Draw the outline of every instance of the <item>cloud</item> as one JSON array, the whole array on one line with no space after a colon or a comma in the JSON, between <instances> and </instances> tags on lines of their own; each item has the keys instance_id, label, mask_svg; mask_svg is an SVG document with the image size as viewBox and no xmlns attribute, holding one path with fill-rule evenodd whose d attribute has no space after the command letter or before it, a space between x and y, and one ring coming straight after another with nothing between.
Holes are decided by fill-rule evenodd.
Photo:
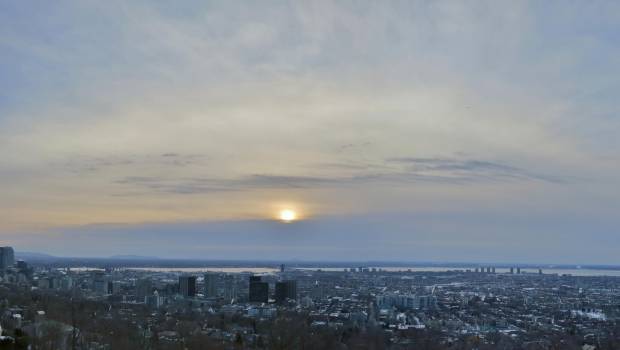
<instances>
[{"instance_id":1,"label":"cloud","mask_svg":"<svg viewBox=\"0 0 620 350\"><path fill-rule=\"evenodd\" d=\"M110 168L137 168L137 169L151 166L168 167L183 167L200 164L205 164L206 158L204 155L168 153L153 155L137 155L127 154L95 157L85 156L74 156L62 161L53 162L49 163L51 167L75 173L86 173L90 172L103 171Z\"/></svg>"},{"instance_id":2,"label":"cloud","mask_svg":"<svg viewBox=\"0 0 620 350\"><path fill-rule=\"evenodd\" d=\"M427 174L433 173L440 174L445 174L446 177L452 177L456 179L465 180L472 182L476 181L480 182L489 181L532 180L553 183L563 183L567 180L559 176L541 175L515 167L510 165L482 160L468 159L438 158L405 158L390 158L386 160L390 162L400 163L409 165L412 172Z\"/></svg>"},{"instance_id":3,"label":"cloud","mask_svg":"<svg viewBox=\"0 0 620 350\"><path fill-rule=\"evenodd\" d=\"M140 190L146 190L150 192L176 194L201 194L218 192L235 191L236 189L228 187L224 187L217 181L196 178L192 179L170 179L154 177L134 176L129 176L115 181L116 184L125 185L129 185ZM129 191L128 195L135 195L141 192ZM116 193L117 196L121 194Z\"/></svg>"},{"instance_id":4,"label":"cloud","mask_svg":"<svg viewBox=\"0 0 620 350\"><path fill-rule=\"evenodd\" d=\"M475 3L439 2L316 1L308 2L163 2L114 0L96 3L54 3L2 2L0 10L0 233L100 222L129 222L266 218L282 203L293 202L314 216L329 213L346 216L353 213L481 211L493 212L477 219L489 220L497 207L504 213L545 213L562 223L562 217L582 216L597 229L596 219L614 218L620 203L620 162L615 161L620 150L616 73L620 69L617 28L619 3L608 2L592 6L562 3L481 1ZM472 221L451 228L465 237L475 236L478 226ZM549 236L562 241L561 230L549 230ZM410 241L405 234L399 238L403 246Z\"/></svg>"},{"instance_id":5,"label":"cloud","mask_svg":"<svg viewBox=\"0 0 620 350\"><path fill-rule=\"evenodd\" d=\"M327 164L322 166L353 171L354 175L322 176L306 176L263 174L255 174L234 178L183 178L161 177L129 176L114 181L115 184L132 186L138 189L164 193L185 194L201 194L215 192L265 190L263 189L297 189L330 188L363 186L368 184L398 186L405 186L412 183L434 183L448 185L465 185L490 183L535 181L559 184L567 182L562 177L537 175L513 166L481 160L445 158L387 158L383 167L373 165L361 166L351 166L347 164Z\"/></svg>"}]
</instances>

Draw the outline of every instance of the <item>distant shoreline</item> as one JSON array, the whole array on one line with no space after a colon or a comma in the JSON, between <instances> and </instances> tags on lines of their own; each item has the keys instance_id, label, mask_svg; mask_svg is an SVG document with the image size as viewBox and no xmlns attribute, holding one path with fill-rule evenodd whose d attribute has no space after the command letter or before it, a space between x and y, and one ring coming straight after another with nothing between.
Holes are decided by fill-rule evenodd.
<instances>
[{"instance_id":1,"label":"distant shoreline","mask_svg":"<svg viewBox=\"0 0 620 350\"><path fill-rule=\"evenodd\" d=\"M146 257L132 257L128 258L120 257L102 258L80 257L59 257L48 255L22 256L16 252L16 257L37 265L48 265L52 267L98 267L103 268L107 267L116 268L123 267L134 268L218 268L225 267L229 268L258 267L278 268L282 264L292 268L319 268L328 269L337 268L341 269L348 268L370 267L383 268L437 268L470 269L492 267L499 269L519 268L524 269L548 269L601 270L620 271L620 265L590 264L559 264L537 263L509 263L503 262L499 263L461 262L431 262L375 261L319 261L261 260L231 260L169 259Z\"/></svg>"}]
</instances>

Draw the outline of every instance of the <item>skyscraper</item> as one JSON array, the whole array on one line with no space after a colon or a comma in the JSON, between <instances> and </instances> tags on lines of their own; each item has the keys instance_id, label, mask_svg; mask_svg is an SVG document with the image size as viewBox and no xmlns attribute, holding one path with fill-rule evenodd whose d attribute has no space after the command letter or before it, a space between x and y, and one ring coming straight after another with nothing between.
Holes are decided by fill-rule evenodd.
<instances>
[{"instance_id":1,"label":"skyscraper","mask_svg":"<svg viewBox=\"0 0 620 350\"><path fill-rule=\"evenodd\" d=\"M165 297L159 296L159 294L156 290L153 294L146 297L145 300L146 305L151 308L159 308L164 305L165 301Z\"/></svg>"},{"instance_id":2,"label":"skyscraper","mask_svg":"<svg viewBox=\"0 0 620 350\"><path fill-rule=\"evenodd\" d=\"M106 281L106 293L110 295L114 295L119 293L120 289L120 283L116 281L113 281L110 280Z\"/></svg>"},{"instance_id":3,"label":"skyscraper","mask_svg":"<svg viewBox=\"0 0 620 350\"><path fill-rule=\"evenodd\" d=\"M269 295L269 284L266 282L262 282L261 277L259 276L250 276L249 291L249 301L254 302L267 303Z\"/></svg>"},{"instance_id":4,"label":"skyscraper","mask_svg":"<svg viewBox=\"0 0 620 350\"><path fill-rule=\"evenodd\" d=\"M107 290L106 277L104 271L94 271L92 274L92 278L93 284L92 288L95 293L103 295L103 294L107 294Z\"/></svg>"},{"instance_id":5,"label":"skyscraper","mask_svg":"<svg viewBox=\"0 0 620 350\"><path fill-rule=\"evenodd\" d=\"M147 279L139 279L136 283L136 300L139 302L146 302L146 297L152 295L152 283L151 279L145 278Z\"/></svg>"},{"instance_id":6,"label":"skyscraper","mask_svg":"<svg viewBox=\"0 0 620 350\"><path fill-rule=\"evenodd\" d=\"M180 276L179 279L179 288L180 294L184 296L185 297L194 297L196 294L196 277L194 276Z\"/></svg>"},{"instance_id":7,"label":"skyscraper","mask_svg":"<svg viewBox=\"0 0 620 350\"><path fill-rule=\"evenodd\" d=\"M313 300L322 300L325 296L325 287L317 281L316 281L314 285L311 290L311 296Z\"/></svg>"},{"instance_id":8,"label":"skyscraper","mask_svg":"<svg viewBox=\"0 0 620 350\"><path fill-rule=\"evenodd\" d=\"M286 301L288 299L297 300L297 281L293 280L287 280L285 281L277 282L275 286L275 298L277 303L281 303Z\"/></svg>"},{"instance_id":9,"label":"skyscraper","mask_svg":"<svg viewBox=\"0 0 620 350\"><path fill-rule=\"evenodd\" d=\"M15 264L14 251L12 247L5 246L7 247L0 247L0 270L4 270L11 267Z\"/></svg>"},{"instance_id":10,"label":"skyscraper","mask_svg":"<svg viewBox=\"0 0 620 350\"><path fill-rule=\"evenodd\" d=\"M212 273L205 273L204 276L204 295L207 297L217 297L217 286L218 274Z\"/></svg>"},{"instance_id":11,"label":"skyscraper","mask_svg":"<svg viewBox=\"0 0 620 350\"><path fill-rule=\"evenodd\" d=\"M224 287L224 297L226 301L226 302L230 302L237 298L237 291L235 277L229 274L225 276Z\"/></svg>"}]
</instances>

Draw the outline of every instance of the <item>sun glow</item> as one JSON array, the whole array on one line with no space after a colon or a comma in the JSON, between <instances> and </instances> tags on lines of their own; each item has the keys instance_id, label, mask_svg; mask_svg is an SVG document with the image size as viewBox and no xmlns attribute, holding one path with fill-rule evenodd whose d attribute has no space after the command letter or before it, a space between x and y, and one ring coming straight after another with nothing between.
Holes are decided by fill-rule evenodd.
<instances>
[{"instance_id":1,"label":"sun glow","mask_svg":"<svg viewBox=\"0 0 620 350\"><path fill-rule=\"evenodd\" d=\"M291 222L297 219L297 215L295 211L288 209L284 209L286 210L281 210L279 216L282 221L287 222Z\"/></svg>"}]
</instances>

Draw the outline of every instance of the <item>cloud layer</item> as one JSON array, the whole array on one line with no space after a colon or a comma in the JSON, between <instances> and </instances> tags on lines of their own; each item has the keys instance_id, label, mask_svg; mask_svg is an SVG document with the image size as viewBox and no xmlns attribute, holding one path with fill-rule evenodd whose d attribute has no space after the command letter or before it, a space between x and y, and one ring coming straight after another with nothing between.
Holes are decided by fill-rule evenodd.
<instances>
[{"instance_id":1,"label":"cloud layer","mask_svg":"<svg viewBox=\"0 0 620 350\"><path fill-rule=\"evenodd\" d=\"M314 1L310 2L195 2L107 1L99 4L63 1L52 4L3 3L0 9L0 235L38 238L60 228L107 223L130 224L260 220L272 217L280 207L296 207L306 219L336 216L354 218L391 213L433 214L480 213L480 223L465 222L445 231L444 242L461 235L475 235L492 215L539 215L557 220L557 229L545 230L550 242L561 239L562 217L580 216L585 234L603 237L614 222L619 201L620 108L613 92L618 90L620 5L614 2L562 3L480 1L465 3L443 2ZM540 219L519 231L541 232ZM402 232L401 241L425 243ZM407 214L398 218L407 226ZM488 230L503 230L489 223Z\"/></svg>"}]
</instances>

